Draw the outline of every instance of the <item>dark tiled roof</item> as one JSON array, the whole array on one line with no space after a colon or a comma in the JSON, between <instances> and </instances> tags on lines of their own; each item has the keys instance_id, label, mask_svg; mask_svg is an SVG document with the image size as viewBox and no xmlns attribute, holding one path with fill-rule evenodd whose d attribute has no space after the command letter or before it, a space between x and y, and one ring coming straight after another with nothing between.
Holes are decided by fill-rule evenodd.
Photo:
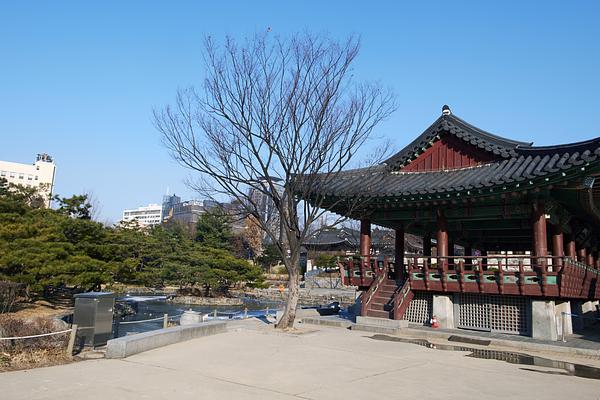
<instances>
[{"instance_id":1,"label":"dark tiled roof","mask_svg":"<svg viewBox=\"0 0 600 400\"><path fill-rule=\"evenodd\" d=\"M451 115L443 115L415 141L400 152L380 165L341 172L322 184L321 194L343 197L367 194L376 197L384 197L442 193L469 190L531 180L556 174L596 161L600 162L600 138L576 143L552 146L535 147L528 143L511 141L482 131ZM404 157L426 142L445 129L477 146L493 152L500 156L498 160L478 166L458 169L423 172L403 172L399 168L405 161Z\"/></svg>"},{"instance_id":2,"label":"dark tiled roof","mask_svg":"<svg viewBox=\"0 0 600 400\"><path fill-rule=\"evenodd\" d=\"M309 247L329 246L333 246L342 244L346 244L350 247L354 247L358 249L359 243L360 231L353 229L345 227L341 228L333 228L324 230L306 240L305 245ZM393 248L394 244L394 232L389 230L376 228L372 230L372 247L377 248L389 247ZM422 239L421 237L406 233L405 236L405 245L409 251L413 251L422 249Z\"/></svg>"},{"instance_id":3,"label":"dark tiled roof","mask_svg":"<svg viewBox=\"0 0 600 400\"><path fill-rule=\"evenodd\" d=\"M305 245L311 246L318 245L335 245L339 244L346 243L350 246L357 246L359 234L354 232L348 232L343 229L329 229L318 232L320 233L312 236L306 240Z\"/></svg>"},{"instance_id":4,"label":"dark tiled roof","mask_svg":"<svg viewBox=\"0 0 600 400\"><path fill-rule=\"evenodd\" d=\"M486 132L474 126L451 114L441 116L416 139L399 152L384 162L387 165L392 169L397 169L406 163L413 155L429 145L441 133L446 132L470 144L503 158L508 158L514 156L517 148L525 147L529 147L532 143L521 142L508 139Z\"/></svg>"}]
</instances>

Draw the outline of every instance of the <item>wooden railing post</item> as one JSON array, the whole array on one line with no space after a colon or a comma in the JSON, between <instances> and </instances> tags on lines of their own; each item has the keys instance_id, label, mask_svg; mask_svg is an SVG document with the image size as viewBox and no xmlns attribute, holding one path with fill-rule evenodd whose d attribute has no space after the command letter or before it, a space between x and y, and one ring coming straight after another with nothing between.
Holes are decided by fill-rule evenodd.
<instances>
[{"instance_id":1,"label":"wooden railing post","mask_svg":"<svg viewBox=\"0 0 600 400\"><path fill-rule=\"evenodd\" d=\"M364 257L361 256L360 267L360 278L361 286L364 286L365 282L365 261Z\"/></svg>"},{"instance_id":2,"label":"wooden railing post","mask_svg":"<svg viewBox=\"0 0 600 400\"><path fill-rule=\"evenodd\" d=\"M447 261L448 260L445 256L444 258L441 258L441 267L438 262L438 268L437 268L440 275L440 279L442 287L442 289L445 293L447 290L447 280L446 271L448 270ZM439 257L438 260L440 260Z\"/></svg>"},{"instance_id":3,"label":"wooden railing post","mask_svg":"<svg viewBox=\"0 0 600 400\"><path fill-rule=\"evenodd\" d=\"M523 260L522 258L519 262L519 277L518 284L520 296L524 294L525 278L525 276Z\"/></svg>"},{"instance_id":4,"label":"wooden railing post","mask_svg":"<svg viewBox=\"0 0 600 400\"><path fill-rule=\"evenodd\" d=\"M501 259L498 263L498 290L499 294L503 294L504 284L504 272L503 267Z\"/></svg>"},{"instance_id":5,"label":"wooden railing post","mask_svg":"<svg viewBox=\"0 0 600 400\"><path fill-rule=\"evenodd\" d=\"M458 264L458 270L457 272L460 291L460 292L464 292L465 274L465 268L464 261L460 260Z\"/></svg>"},{"instance_id":6,"label":"wooden railing post","mask_svg":"<svg viewBox=\"0 0 600 400\"><path fill-rule=\"evenodd\" d=\"M427 258L424 258L423 265L424 282L426 290L429 290L429 271L428 262Z\"/></svg>"},{"instance_id":7,"label":"wooden railing post","mask_svg":"<svg viewBox=\"0 0 600 400\"><path fill-rule=\"evenodd\" d=\"M77 333L78 325L76 324L72 324L71 330L67 346L66 353L67 357L72 357L73 355L73 351Z\"/></svg>"}]
</instances>

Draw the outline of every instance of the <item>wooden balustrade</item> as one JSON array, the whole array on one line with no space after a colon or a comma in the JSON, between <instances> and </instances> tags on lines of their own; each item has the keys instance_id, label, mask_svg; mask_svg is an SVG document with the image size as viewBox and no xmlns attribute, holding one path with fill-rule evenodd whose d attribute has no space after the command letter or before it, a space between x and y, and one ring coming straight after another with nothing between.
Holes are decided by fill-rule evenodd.
<instances>
[{"instance_id":1,"label":"wooden balustrade","mask_svg":"<svg viewBox=\"0 0 600 400\"><path fill-rule=\"evenodd\" d=\"M369 304L374 296L375 296L381 285L387 277L388 273L388 263L386 258L384 258L381 269L378 260L375 260L374 263L370 263L368 266L373 268L375 275L374 279L372 283L367 290L363 295L361 303L361 315L366 317L367 313L366 312L368 308Z\"/></svg>"},{"instance_id":2,"label":"wooden balustrade","mask_svg":"<svg viewBox=\"0 0 600 400\"><path fill-rule=\"evenodd\" d=\"M413 290L444 292L455 292L572 298L585 298L596 299L600 298L600 270L568 257L558 257L554 256L538 257L523 255L490 255L492 256L415 257L411 259L405 258L405 266L396 266L393 262L373 258L356 260L349 259L341 269L344 284L358 286L364 290L372 285L374 279L384 273L390 280L395 278L395 268L404 268Z\"/></svg>"}]
</instances>

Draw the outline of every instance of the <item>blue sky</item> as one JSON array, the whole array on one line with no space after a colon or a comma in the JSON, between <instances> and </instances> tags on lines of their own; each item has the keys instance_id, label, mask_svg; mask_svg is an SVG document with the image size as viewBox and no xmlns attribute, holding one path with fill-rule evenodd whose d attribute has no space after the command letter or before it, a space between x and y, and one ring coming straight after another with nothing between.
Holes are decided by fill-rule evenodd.
<instances>
[{"instance_id":1,"label":"blue sky","mask_svg":"<svg viewBox=\"0 0 600 400\"><path fill-rule=\"evenodd\" d=\"M449 104L456 115L490 132L542 145L577 141L600 136L600 2L594 1L469 2L453 1L435 2L363 1L202 1L4 2L0 3L0 159L18 162L33 162L36 153L47 152L55 157L57 164L56 192L62 195L92 191L102 205L101 220L119 221L122 209L159 201L167 188L185 198L197 197L182 183L189 173L169 159L152 124L151 110L171 102L177 88L202 83L201 47L204 34L220 38L228 34L240 38L269 28L278 35L298 31L328 32L332 37L342 39L354 32L362 37L362 50L355 67L357 77L382 81L397 93L398 111L376 131L378 136L391 139L399 150L439 116L442 104Z\"/></svg>"}]
</instances>

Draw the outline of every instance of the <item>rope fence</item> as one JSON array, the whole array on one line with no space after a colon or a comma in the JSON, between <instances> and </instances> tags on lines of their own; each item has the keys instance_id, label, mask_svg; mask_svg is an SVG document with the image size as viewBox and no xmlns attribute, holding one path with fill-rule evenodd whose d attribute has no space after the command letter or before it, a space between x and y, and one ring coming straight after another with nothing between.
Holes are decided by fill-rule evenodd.
<instances>
[{"instance_id":1,"label":"rope fence","mask_svg":"<svg viewBox=\"0 0 600 400\"><path fill-rule=\"evenodd\" d=\"M68 330L56 331L58 332L53 332L42 334L33 335L16 337L0 337L0 340L10 340L27 339L43 337L57 335L67 333L72 331L72 329L66 329Z\"/></svg>"},{"instance_id":2,"label":"rope fence","mask_svg":"<svg viewBox=\"0 0 600 400\"><path fill-rule=\"evenodd\" d=\"M77 330L94 328L93 326L85 327L79 327L73 323L72 328L59 331L33 335L8 337L0 337L0 341L13 340L30 339L44 337L76 332ZM174 320L181 317L184 313L169 316L166 314L160 317L135 321L118 321L118 325L139 324L137 323L155 322L169 320ZM207 315L208 319L212 316L214 318L223 317L227 317L230 319L243 319L248 317L248 310L246 309L242 311L228 313L215 311ZM275 314L278 310L266 308L267 309L255 310L251 311L253 317L256 316L267 316Z\"/></svg>"},{"instance_id":3,"label":"rope fence","mask_svg":"<svg viewBox=\"0 0 600 400\"><path fill-rule=\"evenodd\" d=\"M119 325L133 324L140 323L156 321L164 321L165 318L166 317L163 316L159 317L150 319L133 321L118 321ZM179 314L174 316L169 316L167 317L168 319L180 317L183 314Z\"/></svg>"},{"instance_id":4,"label":"rope fence","mask_svg":"<svg viewBox=\"0 0 600 400\"><path fill-rule=\"evenodd\" d=\"M564 312L561 313L564 315L566 315L583 319L597 320L600 321L600 318L592 317L588 317L580 315Z\"/></svg>"},{"instance_id":5,"label":"rope fence","mask_svg":"<svg viewBox=\"0 0 600 400\"><path fill-rule=\"evenodd\" d=\"M561 340L562 342L566 342L566 332L565 332L567 324L566 320L567 316L576 317L576 318L585 319L589 320L600 321L600 318L596 317L589 317L581 315L565 312L561 312L562 317L561 324Z\"/></svg>"}]
</instances>

